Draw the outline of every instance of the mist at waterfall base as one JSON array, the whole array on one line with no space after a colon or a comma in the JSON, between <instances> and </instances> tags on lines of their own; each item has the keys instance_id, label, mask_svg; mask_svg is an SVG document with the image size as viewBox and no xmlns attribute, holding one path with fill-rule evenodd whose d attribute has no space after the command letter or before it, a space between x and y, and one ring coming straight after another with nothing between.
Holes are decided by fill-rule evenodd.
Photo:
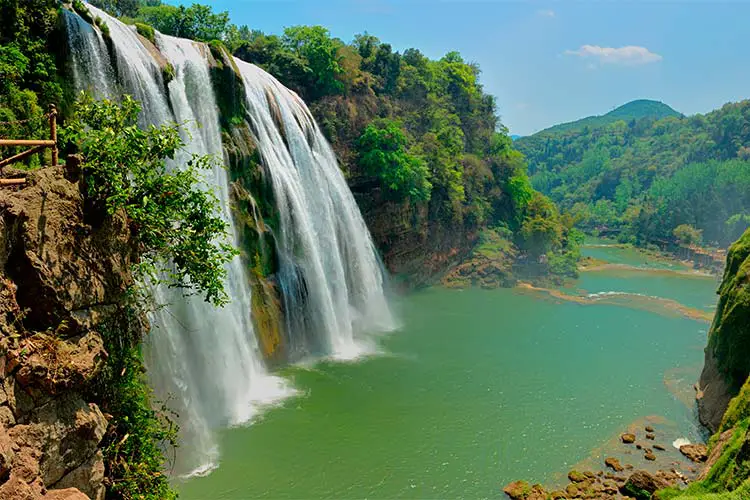
<instances>
[{"instance_id":1,"label":"mist at waterfall base","mask_svg":"<svg viewBox=\"0 0 750 500\"><path fill-rule=\"evenodd\" d=\"M238 60L247 96L248 120L266 171L270 174L281 220L277 238L280 263L279 279L288 316L288 341L292 357L299 359L310 354L329 356L336 359L355 359L374 347L365 333L392 329L394 324L384 293L383 273L367 229L329 147L302 100L256 66ZM149 378L158 398L179 414L181 444L173 469L176 474L203 475L217 467L219 455L215 429L248 423L262 410L295 393L288 381L267 372L255 337L251 315L251 293L244 264L239 257L228 264L225 287L232 302L219 310L195 296L188 297L162 284L152 288L157 304L167 304L150 315L152 326L145 352ZM210 74L209 51L205 45L156 33L156 46L174 68L174 78L165 86L160 66L132 28L89 5L90 12L109 26L114 61L100 32L71 12L64 12L76 87L91 91L95 97L117 98L126 92L142 103L141 126L184 123L185 151L169 165L179 169L193 154L210 155L218 160L204 179L217 196L233 242L239 243L231 212L228 177L221 160L224 156L218 109Z\"/></svg>"}]
</instances>

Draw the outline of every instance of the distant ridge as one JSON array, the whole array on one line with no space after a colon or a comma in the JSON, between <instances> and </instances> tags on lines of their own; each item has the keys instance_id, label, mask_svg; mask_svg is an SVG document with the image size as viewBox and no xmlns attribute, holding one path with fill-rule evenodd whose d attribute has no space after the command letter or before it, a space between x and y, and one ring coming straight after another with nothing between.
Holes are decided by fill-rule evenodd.
<instances>
[{"instance_id":1,"label":"distant ridge","mask_svg":"<svg viewBox=\"0 0 750 500\"><path fill-rule=\"evenodd\" d=\"M603 115L586 117L575 121L559 124L543 130L535 134L543 134L548 135L568 132L581 129L585 127L594 128L603 126L621 120L627 121L647 118L660 119L670 117L682 117L683 115L664 103L659 101L644 99L639 99L627 103Z\"/></svg>"}]
</instances>

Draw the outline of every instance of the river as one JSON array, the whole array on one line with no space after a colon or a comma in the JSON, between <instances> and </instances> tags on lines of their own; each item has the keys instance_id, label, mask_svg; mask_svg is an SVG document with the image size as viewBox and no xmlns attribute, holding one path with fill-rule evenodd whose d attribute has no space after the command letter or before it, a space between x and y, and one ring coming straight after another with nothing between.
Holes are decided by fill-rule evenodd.
<instances>
[{"instance_id":1,"label":"river","mask_svg":"<svg viewBox=\"0 0 750 500\"><path fill-rule=\"evenodd\" d=\"M404 328L380 339L382 354L349 363L324 362L286 368L280 372L300 393L259 417L252 425L222 431L220 467L209 475L177 482L182 499L309 498L499 498L504 484L517 479L546 483L558 482L573 465L597 465L626 427L649 422L657 427L657 441L669 446L660 462L666 463L680 456L670 445L674 438L702 439L692 400L692 384L699 376L710 316L716 302L717 278L691 272L679 265L595 241L584 248L584 254L611 263L592 267L572 286L552 292L527 288L461 291L432 288L403 297L398 305ZM620 457L641 467L641 457Z\"/></svg>"}]
</instances>

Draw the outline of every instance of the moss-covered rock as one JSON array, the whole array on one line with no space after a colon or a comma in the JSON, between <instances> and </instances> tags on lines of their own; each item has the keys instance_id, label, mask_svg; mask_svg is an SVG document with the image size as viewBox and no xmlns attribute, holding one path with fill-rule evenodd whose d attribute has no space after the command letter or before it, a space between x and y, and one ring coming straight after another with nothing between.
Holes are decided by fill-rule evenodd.
<instances>
[{"instance_id":1,"label":"moss-covered rock","mask_svg":"<svg viewBox=\"0 0 750 500\"><path fill-rule=\"evenodd\" d=\"M155 44L155 31L153 27L147 24L137 22L135 25L137 33L144 37L152 43Z\"/></svg>"},{"instance_id":2,"label":"moss-covered rock","mask_svg":"<svg viewBox=\"0 0 750 500\"><path fill-rule=\"evenodd\" d=\"M730 399L739 392L750 372L750 229L741 238L730 247L727 258L727 264L719 292L720 297L706 349L705 363L700 382L699 403L699 414L701 421L713 431L718 429Z\"/></svg>"},{"instance_id":3,"label":"moss-covered rock","mask_svg":"<svg viewBox=\"0 0 750 500\"><path fill-rule=\"evenodd\" d=\"M702 421L717 433L709 440L708 461L697 482L690 485L686 490L666 489L659 492L658 499L710 499L717 500L750 498L750 392L748 377L750 365L750 229L729 249L726 269L719 289L720 299L709 336L705 365L701 377L699 395L699 410Z\"/></svg>"},{"instance_id":4,"label":"moss-covered rock","mask_svg":"<svg viewBox=\"0 0 750 500\"><path fill-rule=\"evenodd\" d=\"M225 155L230 174L232 207L235 222L240 238L241 256L248 269L247 275L252 291L252 314L256 335L265 358L272 363L282 362L286 353L283 302L275 278L279 266L273 230L278 227L278 215L269 178L264 171L259 154L253 146L254 140L247 123L243 120L241 124L229 124L231 131L224 131L223 138Z\"/></svg>"},{"instance_id":5,"label":"moss-covered rock","mask_svg":"<svg viewBox=\"0 0 750 500\"><path fill-rule=\"evenodd\" d=\"M228 50L221 41L213 41L207 44L210 51L211 76L217 101L220 111L220 120L223 131L228 131L235 127L240 127L244 125L246 114L246 97L244 89L244 84L238 66Z\"/></svg>"}]
</instances>

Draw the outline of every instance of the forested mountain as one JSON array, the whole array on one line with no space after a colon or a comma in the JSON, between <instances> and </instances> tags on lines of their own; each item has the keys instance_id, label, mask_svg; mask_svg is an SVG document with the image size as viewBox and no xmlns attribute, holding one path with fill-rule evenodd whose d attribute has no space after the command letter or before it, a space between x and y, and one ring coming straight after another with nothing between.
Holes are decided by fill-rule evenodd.
<instances>
[{"instance_id":1,"label":"forested mountain","mask_svg":"<svg viewBox=\"0 0 750 500\"><path fill-rule=\"evenodd\" d=\"M608 124L555 133L543 132L516 141L515 146L527 157L534 187L549 196L565 210L571 212L585 229L619 233L621 240L642 243L701 243L726 246L742 234L750 220L750 100L728 104L708 114L687 117L649 118L618 120Z\"/></svg>"},{"instance_id":2,"label":"forested mountain","mask_svg":"<svg viewBox=\"0 0 750 500\"><path fill-rule=\"evenodd\" d=\"M537 135L552 135L561 134L579 131L587 127L592 128L599 127L622 120L626 121L644 119L659 119L671 117L681 117L682 115L669 106L659 101L641 99L629 102L612 110L604 115L592 116L570 122L559 124L540 131Z\"/></svg>"}]
</instances>

